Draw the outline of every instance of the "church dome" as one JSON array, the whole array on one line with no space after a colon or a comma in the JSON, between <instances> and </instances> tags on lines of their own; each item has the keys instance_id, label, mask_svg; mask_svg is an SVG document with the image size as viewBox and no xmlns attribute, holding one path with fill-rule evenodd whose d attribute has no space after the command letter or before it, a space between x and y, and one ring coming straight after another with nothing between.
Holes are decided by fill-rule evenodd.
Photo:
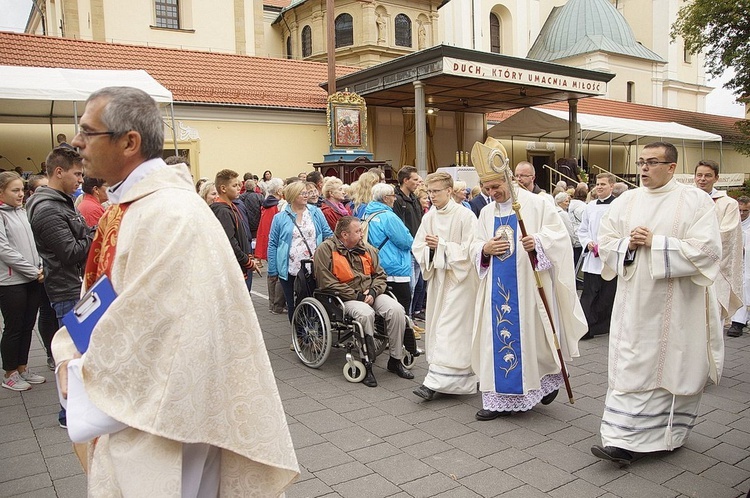
<instances>
[{"instance_id":1,"label":"church dome","mask_svg":"<svg viewBox=\"0 0 750 498\"><path fill-rule=\"evenodd\" d=\"M661 62L666 62L662 57L637 42L631 28L621 13L607 0L569 0L564 6L554 8L544 25L537 39L528 54L528 58L544 61L553 61L588 53L601 51Z\"/></svg>"}]
</instances>

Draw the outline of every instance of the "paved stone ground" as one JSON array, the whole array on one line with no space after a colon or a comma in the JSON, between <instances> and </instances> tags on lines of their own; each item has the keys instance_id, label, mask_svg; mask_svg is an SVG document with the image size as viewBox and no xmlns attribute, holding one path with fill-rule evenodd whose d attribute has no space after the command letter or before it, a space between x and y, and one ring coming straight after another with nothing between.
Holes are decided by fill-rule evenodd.
<instances>
[{"instance_id":1,"label":"paved stone ground","mask_svg":"<svg viewBox=\"0 0 750 498\"><path fill-rule=\"evenodd\" d=\"M540 406L524 414L481 423L473 416L481 406L480 396L440 397L425 403L411 393L427 372L424 358L417 358L414 382L401 379L385 370L386 357L378 358L375 370L380 386L374 389L346 382L342 374L344 351L334 350L325 365L316 371L302 366L289 348L289 328L286 317L268 314L267 303L260 295L253 296L303 474L287 493L287 497L546 497L697 497L716 498L744 496L750 487L750 335L727 339L724 376L720 386L709 386L703 398L699 421L686 446L674 452L642 457L625 470L591 456L589 447L599 442L598 432L606 386L606 336L581 343L582 356L569 367L577 402L570 406L562 394L550 406ZM86 482L64 431L57 426L57 396L52 381L19 394L0 388L0 497L85 497ZM30 366L52 380L40 344L35 339ZM265 279L254 282L257 294L265 294Z\"/></svg>"}]
</instances>

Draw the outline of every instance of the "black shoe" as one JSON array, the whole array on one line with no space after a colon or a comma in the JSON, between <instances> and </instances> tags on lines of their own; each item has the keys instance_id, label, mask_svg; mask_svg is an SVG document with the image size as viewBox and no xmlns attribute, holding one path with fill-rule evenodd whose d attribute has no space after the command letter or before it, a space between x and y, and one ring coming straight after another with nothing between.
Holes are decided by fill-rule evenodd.
<instances>
[{"instance_id":1,"label":"black shoe","mask_svg":"<svg viewBox=\"0 0 750 498\"><path fill-rule=\"evenodd\" d=\"M559 389L556 389L556 390L544 396L541 400L541 404L544 405L548 405L554 401L554 400L557 396L559 392Z\"/></svg>"},{"instance_id":2,"label":"black shoe","mask_svg":"<svg viewBox=\"0 0 750 498\"><path fill-rule=\"evenodd\" d=\"M388 361L387 368L388 371L396 374L400 377L406 379L413 379L414 375L407 369L404 366L400 360L392 357L390 357Z\"/></svg>"},{"instance_id":3,"label":"black shoe","mask_svg":"<svg viewBox=\"0 0 750 498\"><path fill-rule=\"evenodd\" d=\"M372 371L372 365L368 365L364 368L366 368L366 375L362 382L365 386L370 387L377 387L377 381Z\"/></svg>"},{"instance_id":4,"label":"black shoe","mask_svg":"<svg viewBox=\"0 0 750 498\"><path fill-rule=\"evenodd\" d=\"M433 390L423 385L414 390L413 393L427 401L432 400L436 392Z\"/></svg>"},{"instance_id":5,"label":"black shoe","mask_svg":"<svg viewBox=\"0 0 750 498\"><path fill-rule=\"evenodd\" d=\"M583 340L590 340L594 338L594 335L589 333L587 333L580 339Z\"/></svg>"},{"instance_id":6,"label":"black shoe","mask_svg":"<svg viewBox=\"0 0 750 498\"><path fill-rule=\"evenodd\" d=\"M477 420L482 421L487 421L496 419L500 416L501 412L483 409L482 409L477 412L475 416Z\"/></svg>"},{"instance_id":7,"label":"black shoe","mask_svg":"<svg viewBox=\"0 0 750 498\"><path fill-rule=\"evenodd\" d=\"M731 326L730 327L727 332L727 336L732 337L739 337L742 335L744 326L743 324L736 322L732 322Z\"/></svg>"},{"instance_id":8,"label":"black shoe","mask_svg":"<svg viewBox=\"0 0 750 498\"><path fill-rule=\"evenodd\" d=\"M631 452L621 448L609 446L603 447L599 445L595 445L591 447L591 453L595 456L599 458L623 465L627 465L631 463L633 459L633 455Z\"/></svg>"}]
</instances>

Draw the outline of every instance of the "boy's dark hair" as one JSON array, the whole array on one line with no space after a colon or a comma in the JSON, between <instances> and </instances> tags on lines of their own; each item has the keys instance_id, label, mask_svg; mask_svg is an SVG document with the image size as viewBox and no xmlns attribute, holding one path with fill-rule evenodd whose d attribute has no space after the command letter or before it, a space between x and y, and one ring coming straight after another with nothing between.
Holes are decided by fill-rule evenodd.
<instances>
[{"instance_id":1,"label":"boy's dark hair","mask_svg":"<svg viewBox=\"0 0 750 498\"><path fill-rule=\"evenodd\" d=\"M716 177L720 176L719 175L719 166L717 162L712 160L703 160L699 161L694 170L694 174L699 166L703 166L708 167L712 169Z\"/></svg>"},{"instance_id":2,"label":"boy's dark hair","mask_svg":"<svg viewBox=\"0 0 750 498\"><path fill-rule=\"evenodd\" d=\"M239 177L238 173L232 170L227 169L223 169L217 173L215 179L215 183L217 190L222 186L226 186L233 180Z\"/></svg>"},{"instance_id":3,"label":"boy's dark hair","mask_svg":"<svg viewBox=\"0 0 750 498\"><path fill-rule=\"evenodd\" d=\"M82 159L78 152L73 149L66 147L55 147L48 155L45 160L46 166L46 172L48 176L52 176L56 168L59 167L64 171L68 171L75 165L82 165Z\"/></svg>"},{"instance_id":4,"label":"boy's dark hair","mask_svg":"<svg viewBox=\"0 0 750 498\"><path fill-rule=\"evenodd\" d=\"M306 179L307 182L311 182L317 185L319 183L323 180L323 176L320 172L316 170L311 172L307 174Z\"/></svg>"},{"instance_id":5,"label":"boy's dark hair","mask_svg":"<svg viewBox=\"0 0 750 498\"><path fill-rule=\"evenodd\" d=\"M644 149L661 148L665 149L665 160L671 163L676 163L678 159L678 152L676 148L673 144L666 142L657 141L648 144L644 146Z\"/></svg>"},{"instance_id":6,"label":"boy's dark hair","mask_svg":"<svg viewBox=\"0 0 750 498\"><path fill-rule=\"evenodd\" d=\"M93 187L97 187L101 188L105 182L103 179L99 179L90 177L85 177L82 186L82 191L88 194L93 194Z\"/></svg>"}]
</instances>

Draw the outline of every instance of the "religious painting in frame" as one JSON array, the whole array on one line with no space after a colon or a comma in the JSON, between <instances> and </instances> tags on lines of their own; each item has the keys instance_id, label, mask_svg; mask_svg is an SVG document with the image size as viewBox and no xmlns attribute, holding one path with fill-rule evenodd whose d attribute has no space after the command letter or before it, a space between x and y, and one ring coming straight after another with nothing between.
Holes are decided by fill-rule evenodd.
<instances>
[{"instance_id":1,"label":"religious painting in frame","mask_svg":"<svg viewBox=\"0 0 750 498\"><path fill-rule=\"evenodd\" d=\"M367 127L366 108L364 99L355 93L345 92L338 92L328 98L327 118L330 135L330 141L332 149L362 150L366 148Z\"/></svg>"}]
</instances>

